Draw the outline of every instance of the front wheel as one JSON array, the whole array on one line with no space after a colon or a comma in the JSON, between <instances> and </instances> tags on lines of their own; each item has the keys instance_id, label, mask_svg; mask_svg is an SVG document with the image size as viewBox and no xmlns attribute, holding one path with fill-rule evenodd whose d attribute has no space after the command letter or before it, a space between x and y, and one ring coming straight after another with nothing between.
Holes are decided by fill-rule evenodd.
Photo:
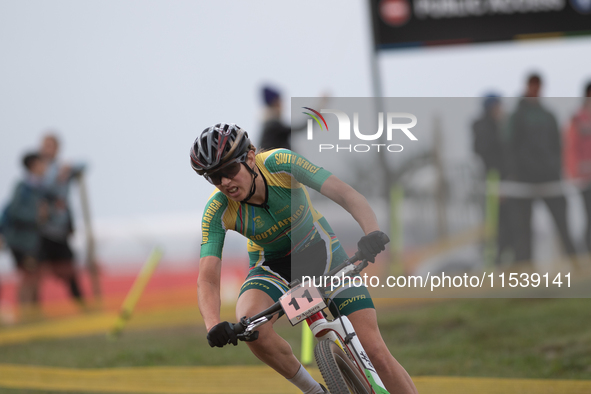
<instances>
[{"instance_id":1,"label":"front wheel","mask_svg":"<svg viewBox=\"0 0 591 394\"><path fill-rule=\"evenodd\" d=\"M314 351L317 364L328 388L331 394L370 394L373 392L365 377L357 367L356 363L348 357L346 353L333 341L326 339L317 344Z\"/></svg>"}]
</instances>

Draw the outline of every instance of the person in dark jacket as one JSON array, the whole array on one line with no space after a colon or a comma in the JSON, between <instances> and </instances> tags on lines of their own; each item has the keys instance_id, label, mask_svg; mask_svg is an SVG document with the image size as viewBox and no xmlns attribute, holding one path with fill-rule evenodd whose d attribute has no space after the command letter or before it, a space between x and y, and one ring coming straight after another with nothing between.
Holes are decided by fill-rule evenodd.
<instances>
[{"instance_id":1,"label":"person in dark jacket","mask_svg":"<svg viewBox=\"0 0 591 394\"><path fill-rule=\"evenodd\" d=\"M76 270L74 254L70 246L70 239L74 231L73 221L68 201L68 194L71 182L85 170L84 164L71 165L62 163L58 160L59 142L56 134L48 134L43 137L40 153L47 166L47 170L44 175L43 180L49 211L47 218L40 227L40 244L39 261L68 287L71 298L83 306L84 299L81 289L80 281Z\"/></svg>"},{"instance_id":2,"label":"person in dark jacket","mask_svg":"<svg viewBox=\"0 0 591 394\"><path fill-rule=\"evenodd\" d=\"M506 180L508 167L506 162L507 150L506 142L503 134L504 130L502 106L500 98L497 94L488 94L483 101L483 111L480 117L474 121L472 126L473 136L473 150L480 158L484 166L486 176L483 181L487 179L489 174L495 170L501 180ZM512 200L501 197L499 201L497 247L496 260L497 264L501 264L505 261L514 259L515 250L512 217Z\"/></svg>"},{"instance_id":3,"label":"person in dark jacket","mask_svg":"<svg viewBox=\"0 0 591 394\"><path fill-rule=\"evenodd\" d=\"M44 190L42 186L42 180L46 167L45 163L37 152L24 155L23 164L26 170L25 178L17 184L10 201L4 213L2 230L5 241L13 256L19 277L18 298L21 308L21 318L26 319L25 315L31 314L38 303L38 288L40 276L38 257L40 242L40 225L48 216L48 207L44 200Z\"/></svg>"},{"instance_id":4,"label":"person in dark jacket","mask_svg":"<svg viewBox=\"0 0 591 394\"><path fill-rule=\"evenodd\" d=\"M503 153L505 148L503 141L501 126L502 114L501 104L499 96L491 94L486 96L483 102L483 111L481 116L472 124L473 138L473 150L481 159L484 165L486 173L492 170L505 174L504 167Z\"/></svg>"},{"instance_id":5,"label":"person in dark jacket","mask_svg":"<svg viewBox=\"0 0 591 394\"><path fill-rule=\"evenodd\" d=\"M307 125L306 120L298 122L293 128L290 124L285 124L281 119L283 106L280 92L275 88L271 86L264 86L261 91L264 105L264 119L261 138L259 145L260 149L267 150L277 148L291 149L291 140L292 132L301 132L305 131ZM323 94L317 104L318 108L322 108L327 103L327 94Z\"/></svg>"},{"instance_id":6,"label":"person in dark jacket","mask_svg":"<svg viewBox=\"0 0 591 394\"><path fill-rule=\"evenodd\" d=\"M261 139L259 145L261 149L269 149L280 148L291 149L291 139L292 127L283 123L281 119L282 111L282 100L279 91L273 87L265 85L262 89L262 97L265 108L264 120ZM296 131L304 130L306 124L304 123L295 128Z\"/></svg>"},{"instance_id":7,"label":"person in dark jacket","mask_svg":"<svg viewBox=\"0 0 591 394\"><path fill-rule=\"evenodd\" d=\"M528 77L525 96L519 103L516 110L511 117L509 125L509 139L511 166L510 172L512 179L518 182L535 184L560 181L562 174L562 159L561 138L556 118L539 100L542 83L541 77L535 73ZM535 198L517 198L515 202L515 217L514 228L516 236L516 262L530 262L532 257L532 205ZM560 236L564 250L569 256L574 256L576 252L569 232L566 214L567 205L564 194L542 198L551 213Z\"/></svg>"}]
</instances>

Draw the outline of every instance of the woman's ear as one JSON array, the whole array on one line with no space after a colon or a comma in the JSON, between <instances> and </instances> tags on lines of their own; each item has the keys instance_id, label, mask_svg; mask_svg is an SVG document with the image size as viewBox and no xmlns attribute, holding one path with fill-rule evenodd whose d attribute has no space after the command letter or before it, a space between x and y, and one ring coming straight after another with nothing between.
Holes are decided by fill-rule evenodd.
<instances>
[{"instance_id":1,"label":"woman's ear","mask_svg":"<svg viewBox=\"0 0 591 394\"><path fill-rule=\"evenodd\" d=\"M254 150L250 150L248 153L247 160L247 162L250 167L254 166L256 160L255 159L256 154Z\"/></svg>"}]
</instances>

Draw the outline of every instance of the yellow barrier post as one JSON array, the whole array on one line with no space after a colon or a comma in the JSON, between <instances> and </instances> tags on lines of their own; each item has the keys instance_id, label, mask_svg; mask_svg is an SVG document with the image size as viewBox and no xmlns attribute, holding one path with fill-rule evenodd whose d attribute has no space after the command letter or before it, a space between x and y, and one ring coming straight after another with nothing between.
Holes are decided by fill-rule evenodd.
<instances>
[{"instance_id":1,"label":"yellow barrier post","mask_svg":"<svg viewBox=\"0 0 591 394\"><path fill-rule=\"evenodd\" d=\"M495 260L498 252L497 249L498 224L499 216L499 181L500 177L498 171L494 170L490 170L487 175L486 197L485 220L485 266L492 269L495 265Z\"/></svg>"},{"instance_id":2,"label":"yellow barrier post","mask_svg":"<svg viewBox=\"0 0 591 394\"><path fill-rule=\"evenodd\" d=\"M313 360L314 339L313 334L307 323L302 324L302 334L301 357L301 363L306 366L312 364Z\"/></svg>"},{"instance_id":3,"label":"yellow barrier post","mask_svg":"<svg viewBox=\"0 0 591 394\"><path fill-rule=\"evenodd\" d=\"M402 204L404 197L404 193L403 188L399 185L393 185L390 189L390 236L391 240L390 245L390 263L388 271L388 275L398 275L405 272L401 264L397 264L401 262L401 255L403 246L402 221L400 217L400 205Z\"/></svg>"},{"instance_id":4,"label":"yellow barrier post","mask_svg":"<svg viewBox=\"0 0 591 394\"><path fill-rule=\"evenodd\" d=\"M122 305L117 321L107 336L112 339L118 337L131 316L135 307L152 275L160 261L162 256L162 251L158 248L155 247L148 259L144 264L140 272L136 278Z\"/></svg>"}]
</instances>

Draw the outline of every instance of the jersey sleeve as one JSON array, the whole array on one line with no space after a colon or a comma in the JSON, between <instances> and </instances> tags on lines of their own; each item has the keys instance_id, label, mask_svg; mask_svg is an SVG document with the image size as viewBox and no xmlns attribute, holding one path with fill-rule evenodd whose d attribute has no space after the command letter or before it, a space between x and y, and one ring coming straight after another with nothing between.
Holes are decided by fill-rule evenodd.
<instances>
[{"instance_id":1,"label":"jersey sleeve","mask_svg":"<svg viewBox=\"0 0 591 394\"><path fill-rule=\"evenodd\" d=\"M213 256L220 258L222 258L222 251L225 238L226 230L223 220L223 215L227 208L228 204L227 198L221 193L219 192L212 195L205 207L202 219L201 230L202 228L202 237L200 257Z\"/></svg>"},{"instance_id":2,"label":"jersey sleeve","mask_svg":"<svg viewBox=\"0 0 591 394\"><path fill-rule=\"evenodd\" d=\"M323 184L333 173L315 165L302 156L292 151L285 149L279 149L270 152L269 156L265 160L265 167L272 173L289 173L299 182L319 192Z\"/></svg>"}]
</instances>

